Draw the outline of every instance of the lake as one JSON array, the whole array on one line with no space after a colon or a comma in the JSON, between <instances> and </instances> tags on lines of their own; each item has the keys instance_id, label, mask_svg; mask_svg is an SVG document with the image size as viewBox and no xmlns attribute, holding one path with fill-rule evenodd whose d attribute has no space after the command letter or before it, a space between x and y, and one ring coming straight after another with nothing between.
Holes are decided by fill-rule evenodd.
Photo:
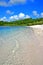
<instances>
[{"instance_id":1,"label":"lake","mask_svg":"<svg viewBox=\"0 0 43 65\"><path fill-rule=\"evenodd\" d=\"M32 27L28 27L22 26L24 27L20 26L13 27L7 26L0 26L0 65L43 65L43 30L37 29L34 28L34 30Z\"/></svg>"}]
</instances>

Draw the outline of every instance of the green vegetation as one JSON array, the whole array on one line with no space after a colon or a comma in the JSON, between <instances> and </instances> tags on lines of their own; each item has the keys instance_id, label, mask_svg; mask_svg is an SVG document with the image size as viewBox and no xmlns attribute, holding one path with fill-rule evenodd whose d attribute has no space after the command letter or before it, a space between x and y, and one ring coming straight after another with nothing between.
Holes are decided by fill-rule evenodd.
<instances>
[{"instance_id":1,"label":"green vegetation","mask_svg":"<svg viewBox=\"0 0 43 65\"><path fill-rule=\"evenodd\" d=\"M6 21L7 22L3 21L0 21L0 26L25 26L38 25L43 24L43 18L39 18L35 19L30 18L28 19L21 20L8 22Z\"/></svg>"}]
</instances>

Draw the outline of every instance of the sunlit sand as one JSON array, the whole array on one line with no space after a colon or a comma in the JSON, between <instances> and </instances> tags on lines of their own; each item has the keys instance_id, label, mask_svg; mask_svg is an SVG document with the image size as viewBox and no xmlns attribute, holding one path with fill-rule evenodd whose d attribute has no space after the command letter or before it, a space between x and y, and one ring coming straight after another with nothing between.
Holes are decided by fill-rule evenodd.
<instances>
[{"instance_id":1,"label":"sunlit sand","mask_svg":"<svg viewBox=\"0 0 43 65\"><path fill-rule=\"evenodd\" d=\"M28 27L30 26L26 27L27 28L23 30L18 32L15 36L15 33L14 32L8 36L2 37L0 37L0 65L43 65L43 25L39 25L41 26L32 26Z\"/></svg>"}]
</instances>

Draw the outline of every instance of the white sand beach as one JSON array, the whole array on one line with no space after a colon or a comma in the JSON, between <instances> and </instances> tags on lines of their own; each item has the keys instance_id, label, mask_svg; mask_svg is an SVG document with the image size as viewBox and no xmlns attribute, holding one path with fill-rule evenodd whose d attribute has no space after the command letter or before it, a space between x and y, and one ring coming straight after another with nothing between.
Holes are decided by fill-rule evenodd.
<instances>
[{"instance_id":1,"label":"white sand beach","mask_svg":"<svg viewBox=\"0 0 43 65\"><path fill-rule=\"evenodd\" d=\"M43 30L43 25L34 25L29 27L35 28L39 28Z\"/></svg>"},{"instance_id":2,"label":"white sand beach","mask_svg":"<svg viewBox=\"0 0 43 65\"><path fill-rule=\"evenodd\" d=\"M37 25L35 26L27 26L27 28L22 31L19 31L17 35L14 35L14 33L9 36L4 38L4 37L2 38L1 36L0 39L0 43L2 44L4 44L0 46L0 65L43 65L43 25Z\"/></svg>"}]
</instances>

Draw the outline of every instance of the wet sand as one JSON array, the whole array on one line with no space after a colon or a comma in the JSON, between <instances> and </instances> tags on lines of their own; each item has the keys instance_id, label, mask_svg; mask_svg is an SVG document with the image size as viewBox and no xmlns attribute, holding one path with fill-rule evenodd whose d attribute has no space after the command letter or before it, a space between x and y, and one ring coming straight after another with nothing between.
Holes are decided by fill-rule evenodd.
<instances>
[{"instance_id":1,"label":"wet sand","mask_svg":"<svg viewBox=\"0 0 43 65\"><path fill-rule=\"evenodd\" d=\"M21 32L21 31L16 35L15 36L13 32L13 34L9 36L4 38L0 38L0 43L3 45L0 45L0 65L43 65L43 29L42 28L28 27L26 29Z\"/></svg>"}]
</instances>

